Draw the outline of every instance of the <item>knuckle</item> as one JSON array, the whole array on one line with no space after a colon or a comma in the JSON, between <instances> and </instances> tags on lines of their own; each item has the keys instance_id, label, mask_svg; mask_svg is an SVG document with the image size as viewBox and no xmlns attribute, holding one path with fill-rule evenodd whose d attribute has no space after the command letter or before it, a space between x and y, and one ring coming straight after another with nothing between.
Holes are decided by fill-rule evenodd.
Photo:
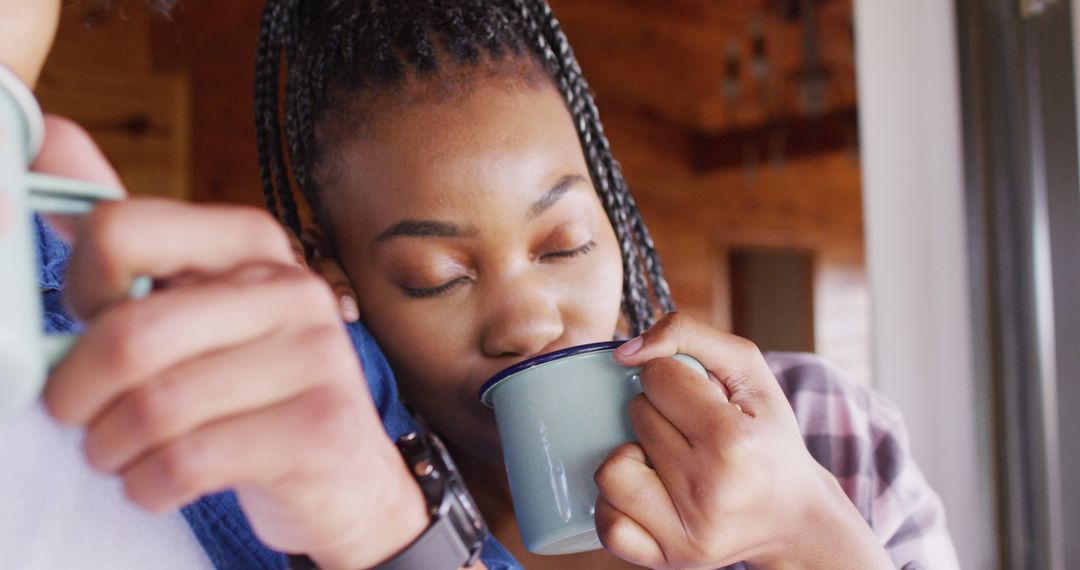
<instances>
[{"instance_id":1,"label":"knuckle","mask_svg":"<svg viewBox=\"0 0 1080 570\"><path fill-rule=\"evenodd\" d=\"M83 455L86 459L88 465L93 469L102 473L108 473L110 470L106 462L106 458L104 450L104 445L98 432L91 430L84 437L82 444Z\"/></svg>"},{"instance_id":2,"label":"knuckle","mask_svg":"<svg viewBox=\"0 0 1080 570\"><path fill-rule=\"evenodd\" d=\"M124 475L122 481L124 494L128 502L132 503L145 510L150 511L156 510L156 505L146 485L136 478L129 475Z\"/></svg>"},{"instance_id":3,"label":"knuckle","mask_svg":"<svg viewBox=\"0 0 1080 570\"><path fill-rule=\"evenodd\" d=\"M120 372L135 369L147 356L147 350L153 346L146 339L151 336L150 331L153 324L136 311L132 303L121 303L108 313L102 323L102 341L103 345L101 355L104 364L108 370Z\"/></svg>"},{"instance_id":4,"label":"knuckle","mask_svg":"<svg viewBox=\"0 0 1080 570\"><path fill-rule=\"evenodd\" d=\"M651 405L647 398L644 394L637 394L631 401L628 406L628 413L632 422L636 425L647 417L648 409Z\"/></svg>"},{"instance_id":5,"label":"knuckle","mask_svg":"<svg viewBox=\"0 0 1080 570\"><path fill-rule=\"evenodd\" d=\"M352 404L353 400L344 390L328 386L317 390L308 398L306 416L311 436L321 442L320 449L335 457L341 450L349 448L357 431L357 415Z\"/></svg>"},{"instance_id":6,"label":"knuckle","mask_svg":"<svg viewBox=\"0 0 1080 570\"><path fill-rule=\"evenodd\" d=\"M122 276L121 253L135 236L131 235L131 225L124 222L124 212L119 203L104 202L95 207L87 216L83 224L83 229L76 243L76 250L93 259L97 268L106 279L118 279Z\"/></svg>"},{"instance_id":7,"label":"knuckle","mask_svg":"<svg viewBox=\"0 0 1080 570\"><path fill-rule=\"evenodd\" d=\"M664 375L663 369L664 367L664 363L663 359L655 359L648 362L642 367L641 374L641 381L646 384L656 380Z\"/></svg>"},{"instance_id":8,"label":"knuckle","mask_svg":"<svg viewBox=\"0 0 1080 570\"><path fill-rule=\"evenodd\" d=\"M343 330L336 325L320 324L298 329L285 339L298 363L305 363L313 373L305 374L303 382L309 386L333 386L338 384L355 388L355 382L359 377L359 364Z\"/></svg>"},{"instance_id":9,"label":"knuckle","mask_svg":"<svg viewBox=\"0 0 1080 570\"><path fill-rule=\"evenodd\" d=\"M338 359L340 340L339 330L323 325L317 325L298 331L297 336L300 344L312 360L324 360L332 362Z\"/></svg>"},{"instance_id":10,"label":"knuckle","mask_svg":"<svg viewBox=\"0 0 1080 570\"><path fill-rule=\"evenodd\" d=\"M738 336L732 336L732 342L733 346L741 355L750 356L759 355L761 352L757 344L746 338Z\"/></svg>"},{"instance_id":11,"label":"knuckle","mask_svg":"<svg viewBox=\"0 0 1080 570\"><path fill-rule=\"evenodd\" d=\"M683 371L680 364L669 358L659 358L648 362L642 367L641 376L642 383L654 389L667 383L666 380L682 373Z\"/></svg>"},{"instance_id":12,"label":"knuckle","mask_svg":"<svg viewBox=\"0 0 1080 570\"><path fill-rule=\"evenodd\" d=\"M594 474L594 481L600 489L610 491L616 488L622 479L622 473L626 462L632 460L619 452L614 452L607 457Z\"/></svg>"},{"instance_id":13,"label":"knuckle","mask_svg":"<svg viewBox=\"0 0 1080 570\"><path fill-rule=\"evenodd\" d=\"M594 481L602 492L608 490L612 483L618 480L616 461L618 460L614 457L608 457L598 468L594 474Z\"/></svg>"},{"instance_id":14,"label":"knuckle","mask_svg":"<svg viewBox=\"0 0 1080 570\"><path fill-rule=\"evenodd\" d=\"M281 289L281 293L289 299L291 304L309 309L323 311L329 311L336 315L332 291L323 279L307 271L291 267L281 267L276 279Z\"/></svg>"},{"instance_id":15,"label":"knuckle","mask_svg":"<svg viewBox=\"0 0 1080 570\"><path fill-rule=\"evenodd\" d=\"M207 445L198 438L190 437L169 444L161 448L157 453L157 470L162 483L167 488L182 496L193 496L205 490L204 483L209 472Z\"/></svg>"},{"instance_id":16,"label":"knuckle","mask_svg":"<svg viewBox=\"0 0 1080 570\"><path fill-rule=\"evenodd\" d=\"M56 384L56 380L51 380L52 384L47 384L42 395L42 402L47 413L58 422L67 425L71 425L76 422L76 418L70 403L70 399L65 397L63 391L54 388Z\"/></svg>"},{"instance_id":17,"label":"knuckle","mask_svg":"<svg viewBox=\"0 0 1080 570\"><path fill-rule=\"evenodd\" d=\"M126 421L132 432L151 441L156 441L170 434L177 421L177 405L169 390L145 387L132 393L125 405L124 413L126 417Z\"/></svg>"},{"instance_id":18,"label":"knuckle","mask_svg":"<svg viewBox=\"0 0 1080 570\"><path fill-rule=\"evenodd\" d=\"M250 206L230 206L238 223L245 227L249 241L286 260L291 260L293 249L288 235L283 227L269 213L262 209Z\"/></svg>"},{"instance_id":19,"label":"knuckle","mask_svg":"<svg viewBox=\"0 0 1080 570\"><path fill-rule=\"evenodd\" d=\"M120 245L127 243L125 231L128 225L123 222L124 212L121 204L106 201L99 204L86 215L83 226L88 232L84 242L98 247L112 245Z\"/></svg>"},{"instance_id":20,"label":"knuckle","mask_svg":"<svg viewBox=\"0 0 1080 570\"><path fill-rule=\"evenodd\" d=\"M676 329L678 329L685 325L687 318L688 318L683 312L673 311L666 314L665 318L669 327Z\"/></svg>"},{"instance_id":21,"label":"knuckle","mask_svg":"<svg viewBox=\"0 0 1080 570\"><path fill-rule=\"evenodd\" d=\"M633 530L631 521L624 516L615 513L611 513L606 516L595 518L596 530L603 545L608 549L615 552L629 552L635 544Z\"/></svg>"},{"instance_id":22,"label":"knuckle","mask_svg":"<svg viewBox=\"0 0 1080 570\"><path fill-rule=\"evenodd\" d=\"M746 432L742 430L735 430L727 435L727 440L722 458L728 466L734 469L739 465L755 464L760 462L761 440L756 434Z\"/></svg>"},{"instance_id":23,"label":"knuckle","mask_svg":"<svg viewBox=\"0 0 1080 570\"><path fill-rule=\"evenodd\" d=\"M692 320L683 312L673 311L665 314L661 321L663 326L662 329L666 335L678 336Z\"/></svg>"}]
</instances>

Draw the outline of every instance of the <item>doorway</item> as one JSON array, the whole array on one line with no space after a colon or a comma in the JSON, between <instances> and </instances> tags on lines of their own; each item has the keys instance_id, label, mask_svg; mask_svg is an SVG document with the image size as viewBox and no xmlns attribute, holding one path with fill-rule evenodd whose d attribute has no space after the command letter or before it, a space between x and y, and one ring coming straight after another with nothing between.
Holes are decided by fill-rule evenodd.
<instances>
[{"instance_id":1,"label":"doorway","mask_svg":"<svg viewBox=\"0 0 1080 570\"><path fill-rule=\"evenodd\" d=\"M815 351L814 334L814 261L811 253L804 250L765 248L741 248L730 250L728 263L731 283L731 299L732 333L754 341L764 351L811 352Z\"/></svg>"}]
</instances>

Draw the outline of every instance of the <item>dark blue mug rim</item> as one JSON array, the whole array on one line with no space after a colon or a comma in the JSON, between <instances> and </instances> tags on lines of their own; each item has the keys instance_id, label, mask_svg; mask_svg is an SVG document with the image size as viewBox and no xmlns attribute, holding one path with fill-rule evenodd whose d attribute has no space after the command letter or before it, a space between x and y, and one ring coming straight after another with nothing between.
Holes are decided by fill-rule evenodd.
<instances>
[{"instance_id":1,"label":"dark blue mug rim","mask_svg":"<svg viewBox=\"0 0 1080 570\"><path fill-rule=\"evenodd\" d=\"M478 393L480 399L487 407L492 407L491 403L485 399L486 394L502 381L525 370L550 362L572 356L589 353L615 349L624 344L626 340L616 340L575 346L539 355L511 366L499 372L483 384Z\"/></svg>"}]
</instances>

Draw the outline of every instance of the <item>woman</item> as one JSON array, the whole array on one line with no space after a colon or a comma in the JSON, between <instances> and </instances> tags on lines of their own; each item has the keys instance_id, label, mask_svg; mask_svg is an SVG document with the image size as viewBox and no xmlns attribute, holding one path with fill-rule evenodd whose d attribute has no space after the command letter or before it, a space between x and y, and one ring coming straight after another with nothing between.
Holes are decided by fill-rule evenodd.
<instances>
[{"instance_id":1,"label":"woman","mask_svg":"<svg viewBox=\"0 0 1080 570\"><path fill-rule=\"evenodd\" d=\"M715 567L748 563L756 567L956 567L940 504L906 453L902 424L893 407L878 396L849 385L812 357L762 356L753 345L671 312L657 321L655 308L670 312L673 303L651 240L607 144L591 94L558 23L543 0L355 0L296 2L270 0L265 13L257 67L257 114L264 188L270 209L299 235L301 229L292 181L327 237L326 253L355 288L361 315L391 361L408 404L453 444L456 457L495 534L529 567L618 567L621 563L602 552L546 559L525 553L516 534L493 416L477 399L478 388L493 373L537 354L629 333L635 336L617 354L625 364L646 365L644 394L630 408L639 443L615 450L598 472L597 526L607 551L628 562L655 567ZM676 351L694 355L712 372L714 383L701 382L669 362ZM279 64L283 55L288 72L283 129L278 108Z\"/></svg>"}]
</instances>

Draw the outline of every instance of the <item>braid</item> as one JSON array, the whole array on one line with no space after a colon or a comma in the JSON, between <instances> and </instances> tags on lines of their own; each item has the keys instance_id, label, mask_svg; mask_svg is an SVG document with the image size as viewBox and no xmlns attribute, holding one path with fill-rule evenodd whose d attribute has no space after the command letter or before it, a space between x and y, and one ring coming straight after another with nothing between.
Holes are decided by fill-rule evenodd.
<instances>
[{"instance_id":1,"label":"braid","mask_svg":"<svg viewBox=\"0 0 1080 570\"><path fill-rule=\"evenodd\" d=\"M596 104L567 38L549 6L544 0L514 0L535 39L536 47L549 65L557 70L556 82L567 103L580 138L593 179L618 238L624 264L624 308L634 334L640 333L653 324L655 318L649 287L651 279L656 300L664 312L674 310L674 304L655 248L633 199L601 125Z\"/></svg>"},{"instance_id":2,"label":"braid","mask_svg":"<svg viewBox=\"0 0 1080 570\"><path fill-rule=\"evenodd\" d=\"M623 309L633 333L638 334L654 324L656 307L666 312L675 308L656 249L604 133L593 96L563 30L545 0L269 0L264 11L256 64L256 119L262 180L268 209L286 225L298 232L300 223L288 173L314 213L321 214L316 183L311 179L321 157L315 128L354 118L339 111L360 93L397 87L408 77L437 78L441 62L470 66L528 52L538 60L564 99L573 120L594 185L618 239L623 261ZM284 111L284 138L278 93L282 57L288 70ZM288 143L288 163L283 148Z\"/></svg>"},{"instance_id":3,"label":"braid","mask_svg":"<svg viewBox=\"0 0 1080 570\"><path fill-rule=\"evenodd\" d=\"M269 0L264 10L256 51L255 90L255 102L256 130L260 172L263 186L263 193L266 207L275 218L280 218L273 175L271 140L275 135L280 136L275 126L276 108L272 103L276 98L276 90L271 85L277 72L277 54L272 33L276 27L277 8L275 0Z\"/></svg>"},{"instance_id":4,"label":"braid","mask_svg":"<svg viewBox=\"0 0 1080 570\"><path fill-rule=\"evenodd\" d=\"M264 188L264 198L271 213L299 236L301 230L300 223L288 178L280 127L279 100L281 56L291 18L289 7L284 4L290 0L268 0L264 13L257 47L255 84L257 141L259 149L260 171Z\"/></svg>"}]
</instances>

